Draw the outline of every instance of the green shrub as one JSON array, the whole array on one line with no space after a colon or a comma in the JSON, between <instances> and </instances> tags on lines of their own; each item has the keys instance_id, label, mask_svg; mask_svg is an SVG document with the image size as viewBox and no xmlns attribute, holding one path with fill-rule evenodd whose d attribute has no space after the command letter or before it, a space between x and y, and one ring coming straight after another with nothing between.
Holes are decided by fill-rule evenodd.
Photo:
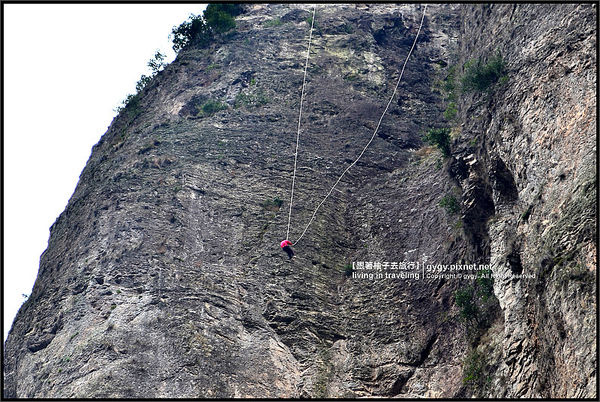
<instances>
[{"instance_id":1,"label":"green shrub","mask_svg":"<svg viewBox=\"0 0 600 402\"><path fill-rule=\"evenodd\" d=\"M166 65L164 62L165 55L158 50L157 50L153 58L148 61L147 66L151 69L152 73L150 76L144 75L141 76L139 81L136 84L136 90L139 94L147 85Z\"/></svg>"},{"instance_id":2,"label":"green shrub","mask_svg":"<svg viewBox=\"0 0 600 402\"><path fill-rule=\"evenodd\" d=\"M282 25L282 20L281 22L280 18L275 18L270 20L269 20L264 23L264 27L271 28L269 27L274 27Z\"/></svg>"},{"instance_id":3,"label":"green shrub","mask_svg":"<svg viewBox=\"0 0 600 402\"><path fill-rule=\"evenodd\" d=\"M442 88L446 95L446 98L450 101L455 101L457 97L456 94L456 83L457 67L458 66L454 65L448 68L447 76L442 83Z\"/></svg>"},{"instance_id":4,"label":"green shrub","mask_svg":"<svg viewBox=\"0 0 600 402\"><path fill-rule=\"evenodd\" d=\"M446 77L441 83L441 88L444 94L445 101L448 102L446 108L444 112L444 117L447 121L451 121L455 119L457 114L457 106L456 102L458 98L456 92L457 86L456 82L457 76L457 71L456 64L448 68Z\"/></svg>"},{"instance_id":5,"label":"green shrub","mask_svg":"<svg viewBox=\"0 0 600 402\"><path fill-rule=\"evenodd\" d=\"M223 110L227 109L227 104L217 101L213 100L209 100L202 105L198 114L199 117L203 117L210 116L222 110Z\"/></svg>"},{"instance_id":6,"label":"green shrub","mask_svg":"<svg viewBox=\"0 0 600 402\"><path fill-rule=\"evenodd\" d=\"M147 84L151 81L152 78L153 77L142 74L140 78L136 84L136 92L139 93L145 88Z\"/></svg>"},{"instance_id":7,"label":"green shrub","mask_svg":"<svg viewBox=\"0 0 600 402\"><path fill-rule=\"evenodd\" d=\"M272 211L278 211L284 202L276 196L275 198L271 200L269 199L264 201L261 205L263 208Z\"/></svg>"},{"instance_id":8,"label":"green shrub","mask_svg":"<svg viewBox=\"0 0 600 402\"><path fill-rule=\"evenodd\" d=\"M351 277L353 272L353 268L352 264L349 263L344 266L344 272L346 277Z\"/></svg>"},{"instance_id":9,"label":"green shrub","mask_svg":"<svg viewBox=\"0 0 600 402\"><path fill-rule=\"evenodd\" d=\"M129 94L115 110L118 114L119 113L126 109L129 118L132 119L139 115L141 111L139 104L141 93L152 79L167 65L163 61L165 57L158 49L153 58L148 61L147 65L152 70L152 74L149 76L143 74L136 84L136 94Z\"/></svg>"},{"instance_id":10,"label":"green shrub","mask_svg":"<svg viewBox=\"0 0 600 402\"><path fill-rule=\"evenodd\" d=\"M476 281L478 288L478 295L481 296L483 301L487 301L489 297L493 295L493 283L494 283L491 271L490 269L481 271Z\"/></svg>"},{"instance_id":11,"label":"green shrub","mask_svg":"<svg viewBox=\"0 0 600 402\"><path fill-rule=\"evenodd\" d=\"M445 111L444 112L444 117L447 121L451 121L456 117L457 113L457 107L455 102L449 102L447 107Z\"/></svg>"},{"instance_id":12,"label":"green shrub","mask_svg":"<svg viewBox=\"0 0 600 402\"><path fill-rule=\"evenodd\" d=\"M354 28L351 24L345 23L342 27L343 32L347 33L345 34L350 34L354 33Z\"/></svg>"},{"instance_id":13,"label":"green shrub","mask_svg":"<svg viewBox=\"0 0 600 402\"><path fill-rule=\"evenodd\" d=\"M132 120L140 114L141 114L140 101L141 95L138 93L134 94L129 94L115 110L118 113L125 112L128 119Z\"/></svg>"},{"instance_id":14,"label":"green shrub","mask_svg":"<svg viewBox=\"0 0 600 402\"><path fill-rule=\"evenodd\" d=\"M463 384L469 386L473 389L479 391L483 390L491 381L490 377L486 375L487 363L484 355L476 350L472 350L465 359L463 367Z\"/></svg>"},{"instance_id":15,"label":"green shrub","mask_svg":"<svg viewBox=\"0 0 600 402\"><path fill-rule=\"evenodd\" d=\"M157 50L153 58L148 61L147 65L151 70L153 73L153 75L156 74L162 70L166 65L164 61L165 57L164 53L163 55L159 50Z\"/></svg>"},{"instance_id":16,"label":"green shrub","mask_svg":"<svg viewBox=\"0 0 600 402\"><path fill-rule=\"evenodd\" d=\"M320 25L318 24L319 18L317 17L314 22L314 25L313 22L312 13L311 16L307 17L306 22L310 28L312 24L314 33L318 34L322 34L321 33Z\"/></svg>"},{"instance_id":17,"label":"green shrub","mask_svg":"<svg viewBox=\"0 0 600 402\"><path fill-rule=\"evenodd\" d=\"M234 104L234 108L247 107L255 107L262 106L269 103L269 97L261 90L259 90L254 93L247 93L241 92L236 96ZM252 80L250 84L252 85Z\"/></svg>"},{"instance_id":18,"label":"green shrub","mask_svg":"<svg viewBox=\"0 0 600 402\"><path fill-rule=\"evenodd\" d=\"M460 212L460 204L454 195L450 194L448 194L441 199L439 203L440 206L446 209L447 213L452 214L454 214Z\"/></svg>"},{"instance_id":19,"label":"green shrub","mask_svg":"<svg viewBox=\"0 0 600 402\"><path fill-rule=\"evenodd\" d=\"M475 301L473 293L474 293L473 287L469 286L467 287L456 291L454 295L456 305L460 308L460 316L467 321L473 321L477 320L478 310Z\"/></svg>"},{"instance_id":20,"label":"green shrub","mask_svg":"<svg viewBox=\"0 0 600 402\"><path fill-rule=\"evenodd\" d=\"M451 128L433 128L428 131L425 135L423 139L428 143L432 145L436 145L445 156L450 156L450 136Z\"/></svg>"},{"instance_id":21,"label":"green shrub","mask_svg":"<svg viewBox=\"0 0 600 402\"><path fill-rule=\"evenodd\" d=\"M239 15L238 10L242 7L238 4L218 4L210 3L204 12L204 18L209 29L216 33L223 33L235 28L236 24L235 25L234 15Z\"/></svg>"},{"instance_id":22,"label":"green shrub","mask_svg":"<svg viewBox=\"0 0 600 402\"><path fill-rule=\"evenodd\" d=\"M177 27L174 27L171 33L173 45L173 49L177 52L188 45L193 44L203 47L207 45L214 39L214 35L224 33L236 27L234 17L242 13L242 8L241 4L229 3L224 4L212 3L207 6L202 16L193 14L185 21Z\"/></svg>"},{"instance_id":23,"label":"green shrub","mask_svg":"<svg viewBox=\"0 0 600 402\"><path fill-rule=\"evenodd\" d=\"M208 37L207 28L204 19L199 15L195 15L191 14L189 18L177 27L173 28L171 35L173 46L173 50L177 52L188 45L194 42L204 42L208 43L207 38Z\"/></svg>"},{"instance_id":24,"label":"green shrub","mask_svg":"<svg viewBox=\"0 0 600 402\"><path fill-rule=\"evenodd\" d=\"M240 15L243 11L242 4L238 3L210 3L207 7L204 13L205 18L209 21L213 19L211 16L215 13L222 12L227 14L233 17Z\"/></svg>"},{"instance_id":25,"label":"green shrub","mask_svg":"<svg viewBox=\"0 0 600 402\"><path fill-rule=\"evenodd\" d=\"M454 301L459 310L458 316L465 325L467 339L471 345L476 345L480 338L491 324L494 320L500 310L497 299L494 297L493 288L494 280L489 268L488 270L480 271L476 278L471 284L458 289L454 293Z\"/></svg>"},{"instance_id":26,"label":"green shrub","mask_svg":"<svg viewBox=\"0 0 600 402\"><path fill-rule=\"evenodd\" d=\"M481 92L485 91L504 76L505 64L500 53L497 54L497 55L491 58L487 64L483 64L482 60L471 60L464 64L464 68L465 72L461 80L462 88L462 92Z\"/></svg>"}]
</instances>

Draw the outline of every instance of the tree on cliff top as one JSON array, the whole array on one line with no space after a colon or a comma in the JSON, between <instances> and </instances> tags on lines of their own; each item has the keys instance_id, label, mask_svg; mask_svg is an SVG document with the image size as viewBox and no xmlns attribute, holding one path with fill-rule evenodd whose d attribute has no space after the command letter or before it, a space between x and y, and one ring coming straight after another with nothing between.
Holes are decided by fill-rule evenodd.
<instances>
[{"instance_id":1,"label":"tree on cliff top","mask_svg":"<svg viewBox=\"0 0 600 402\"><path fill-rule=\"evenodd\" d=\"M242 13L242 5L230 3L224 4L216 4L209 4L202 15L192 15L178 27L174 27L171 34L172 35L173 49L177 52L190 44L194 44L200 46L205 46L212 41L215 35L226 32L236 27L234 17Z\"/></svg>"}]
</instances>

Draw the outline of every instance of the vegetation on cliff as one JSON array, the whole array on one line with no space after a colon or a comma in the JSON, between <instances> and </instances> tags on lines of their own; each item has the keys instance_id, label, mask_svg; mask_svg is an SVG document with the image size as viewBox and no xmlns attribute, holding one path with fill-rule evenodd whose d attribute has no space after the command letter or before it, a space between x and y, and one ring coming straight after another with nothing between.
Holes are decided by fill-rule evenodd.
<instances>
[{"instance_id":1,"label":"vegetation on cliff","mask_svg":"<svg viewBox=\"0 0 600 402\"><path fill-rule=\"evenodd\" d=\"M207 7L202 15L191 15L188 20L172 30L172 34L173 49L177 52L189 45L194 45L200 47L204 47L213 41L215 35L227 32L236 27L234 17L242 13L242 5L234 3L226 3L222 4L216 3L211 3Z\"/></svg>"}]
</instances>

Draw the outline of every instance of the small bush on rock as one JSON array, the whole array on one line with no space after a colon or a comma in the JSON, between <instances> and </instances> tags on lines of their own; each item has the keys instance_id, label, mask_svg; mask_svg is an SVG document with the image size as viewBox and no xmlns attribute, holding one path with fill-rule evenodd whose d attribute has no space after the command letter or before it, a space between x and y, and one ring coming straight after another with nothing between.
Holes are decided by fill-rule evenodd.
<instances>
[{"instance_id":1,"label":"small bush on rock","mask_svg":"<svg viewBox=\"0 0 600 402\"><path fill-rule=\"evenodd\" d=\"M450 194L449 194L445 196L440 200L439 205L444 208L447 212L447 213L452 214L458 213L460 210L460 204L459 202L454 195Z\"/></svg>"},{"instance_id":2,"label":"small bush on rock","mask_svg":"<svg viewBox=\"0 0 600 402\"><path fill-rule=\"evenodd\" d=\"M428 131L425 135L423 139L428 143L432 145L436 145L445 156L450 156L450 136L451 128L433 128Z\"/></svg>"},{"instance_id":3,"label":"small bush on rock","mask_svg":"<svg viewBox=\"0 0 600 402\"><path fill-rule=\"evenodd\" d=\"M504 78L504 73L506 65L502 58L501 54L497 52L497 55L491 58L487 64L484 64L481 59L476 61L472 60L466 63L464 67L465 71L461 81L463 92L481 92L485 91L498 81L499 79Z\"/></svg>"}]
</instances>

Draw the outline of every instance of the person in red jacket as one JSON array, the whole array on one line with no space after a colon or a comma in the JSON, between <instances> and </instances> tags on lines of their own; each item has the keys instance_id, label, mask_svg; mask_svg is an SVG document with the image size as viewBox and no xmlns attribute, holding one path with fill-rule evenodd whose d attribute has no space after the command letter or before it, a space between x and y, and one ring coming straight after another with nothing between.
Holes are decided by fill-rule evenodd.
<instances>
[{"instance_id":1,"label":"person in red jacket","mask_svg":"<svg viewBox=\"0 0 600 402\"><path fill-rule=\"evenodd\" d=\"M289 259L292 259L294 256L294 252L292 248L291 249L292 244L291 241L287 240L283 240L280 244L281 248L288 254Z\"/></svg>"}]
</instances>

